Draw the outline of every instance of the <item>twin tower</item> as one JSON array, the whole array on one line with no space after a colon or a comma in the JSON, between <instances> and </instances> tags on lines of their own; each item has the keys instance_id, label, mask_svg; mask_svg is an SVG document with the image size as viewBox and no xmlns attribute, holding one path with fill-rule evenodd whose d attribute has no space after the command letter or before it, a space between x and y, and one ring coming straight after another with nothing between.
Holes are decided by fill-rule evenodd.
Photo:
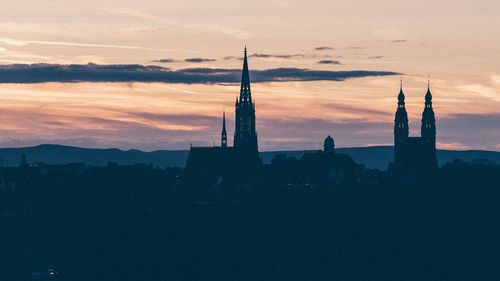
<instances>
[{"instance_id":1,"label":"twin tower","mask_svg":"<svg viewBox=\"0 0 500 281\"><path fill-rule=\"evenodd\" d=\"M256 128L255 105L252 99L247 54L245 47L239 98L237 97L235 105L235 120L234 147L228 147L226 124L224 112L220 147L192 147L187 161L187 167L208 170L235 170L259 166L261 162L259 155ZM392 168L398 176L423 177L434 172L437 168L436 145L436 120L432 105L432 96L429 84L425 96L425 103L421 122L421 137L410 137L408 116L405 106L405 96L401 85L398 97L398 104L395 116L394 133L394 162Z\"/></svg>"},{"instance_id":2,"label":"twin tower","mask_svg":"<svg viewBox=\"0 0 500 281\"><path fill-rule=\"evenodd\" d=\"M398 97L398 107L395 115L394 134L394 168L397 175L404 176L416 176L421 177L434 172L437 168L436 145L436 120L432 105L432 95L430 89L429 83L425 97L425 103L421 121L421 137L409 137L408 115L405 106L405 96L401 85L400 91Z\"/></svg>"}]
</instances>

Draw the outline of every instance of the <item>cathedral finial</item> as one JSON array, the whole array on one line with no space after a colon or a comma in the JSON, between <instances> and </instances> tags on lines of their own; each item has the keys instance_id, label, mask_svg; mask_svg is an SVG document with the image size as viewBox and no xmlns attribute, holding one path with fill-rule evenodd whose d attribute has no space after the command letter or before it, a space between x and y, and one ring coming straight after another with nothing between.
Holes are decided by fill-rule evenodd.
<instances>
[{"instance_id":1,"label":"cathedral finial","mask_svg":"<svg viewBox=\"0 0 500 281\"><path fill-rule=\"evenodd\" d=\"M426 102L431 102L432 100L432 95L430 89L430 76L429 74L428 81L428 86L427 91L425 97Z\"/></svg>"},{"instance_id":2,"label":"cathedral finial","mask_svg":"<svg viewBox=\"0 0 500 281\"><path fill-rule=\"evenodd\" d=\"M400 78L400 91L398 95L398 101L400 105L404 103L405 98L402 86L403 84L402 78Z\"/></svg>"}]
</instances>

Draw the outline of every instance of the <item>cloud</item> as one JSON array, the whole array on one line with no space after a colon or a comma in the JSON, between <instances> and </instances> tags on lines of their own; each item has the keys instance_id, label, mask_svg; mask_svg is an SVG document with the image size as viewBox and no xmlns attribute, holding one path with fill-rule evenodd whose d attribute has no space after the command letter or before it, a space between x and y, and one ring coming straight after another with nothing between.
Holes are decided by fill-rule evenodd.
<instances>
[{"instance_id":1,"label":"cloud","mask_svg":"<svg viewBox=\"0 0 500 281\"><path fill-rule=\"evenodd\" d=\"M307 54L275 54L259 53L255 53L248 56L251 58L267 58L288 59L304 59L311 58L309 59L325 58L332 57L328 55ZM229 58L233 58L235 57L231 57Z\"/></svg>"},{"instance_id":2,"label":"cloud","mask_svg":"<svg viewBox=\"0 0 500 281\"><path fill-rule=\"evenodd\" d=\"M439 141L445 143L459 143L464 147L470 147L472 146L497 149L500 148L497 141L500 137L500 128L497 127L500 122L500 114L478 114L468 113L466 114L457 114L441 117L438 116L438 125Z\"/></svg>"},{"instance_id":3,"label":"cloud","mask_svg":"<svg viewBox=\"0 0 500 281\"><path fill-rule=\"evenodd\" d=\"M185 62L196 63L211 62L216 61L216 59L202 58L188 58L184 60Z\"/></svg>"},{"instance_id":4,"label":"cloud","mask_svg":"<svg viewBox=\"0 0 500 281\"><path fill-rule=\"evenodd\" d=\"M397 40L392 40L389 42L394 43L405 43L409 41L405 39L395 39Z\"/></svg>"},{"instance_id":5,"label":"cloud","mask_svg":"<svg viewBox=\"0 0 500 281\"><path fill-rule=\"evenodd\" d=\"M247 56L250 58L273 59L314 59L325 58L329 58L332 56L328 55L308 54L278 54L258 53L254 53ZM225 60L242 60L243 58L244 57L232 56L227 56L222 59ZM335 57L339 57L341 56L337 56Z\"/></svg>"},{"instance_id":6,"label":"cloud","mask_svg":"<svg viewBox=\"0 0 500 281\"><path fill-rule=\"evenodd\" d=\"M9 65L0 65L0 83L33 83L56 82L152 82L198 84L237 83L241 80L241 69L203 68L190 68L174 70L158 66L149 66L133 64L129 65L106 65L88 64L84 65L36 64L13 64ZM340 71L330 71L295 68L273 68L275 69L255 70L251 71L252 81L257 82L316 81L342 81L346 79L379 76L401 75L400 73L385 71L370 71L362 70Z\"/></svg>"},{"instance_id":7,"label":"cloud","mask_svg":"<svg viewBox=\"0 0 500 281\"><path fill-rule=\"evenodd\" d=\"M227 56L222 59L224 60L243 60L243 57L229 56Z\"/></svg>"},{"instance_id":8,"label":"cloud","mask_svg":"<svg viewBox=\"0 0 500 281\"><path fill-rule=\"evenodd\" d=\"M195 63L212 62L217 60L215 59L205 58L201 58L195 57L197 58L187 58L183 60L180 60L168 58L164 59L154 60L151 62L160 63L174 63L184 61L184 62Z\"/></svg>"},{"instance_id":9,"label":"cloud","mask_svg":"<svg viewBox=\"0 0 500 281\"><path fill-rule=\"evenodd\" d=\"M341 64L340 61L336 60L321 60L316 63L321 64L332 64L337 65Z\"/></svg>"},{"instance_id":10,"label":"cloud","mask_svg":"<svg viewBox=\"0 0 500 281\"><path fill-rule=\"evenodd\" d=\"M138 119L148 121L146 124L150 124L156 122L162 123L172 124L180 126L194 126L199 129L200 128L207 128L214 124L218 124L222 122L222 117L216 117L199 114L186 114L164 113L142 112L124 112L129 116L133 117L134 120Z\"/></svg>"},{"instance_id":11,"label":"cloud","mask_svg":"<svg viewBox=\"0 0 500 281\"><path fill-rule=\"evenodd\" d=\"M115 14L139 18L154 22L166 24L180 28L195 30L197 31L202 30L213 31L218 32L239 40L247 39L253 36L251 33L245 30L238 29L228 25L212 24L204 23L206 24L196 24L171 20L167 19L164 17L159 16L134 9L126 8L101 8L100 10Z\"/></svg>"},{"instance_id":12,"label":"cloud","mask_svg":"<svg viewBox=\"0 0 500 281\"><path fill-rule=\"evenodd\" d=\"M166 59L153 60L152 62L159 63L171 63L180 62L179 60L166 58Z\"/></svg>"},{"instance_id":13,"label":"cloud","mask_svg":"<svg viewBox=\"0 0 500 281\"><path fill-rule=\"evenodd\" d=\"M284 59L299 58L303 58L307 56L303 54L295 54L291 55L283 54L273 54L259 53L255 53L248 56L251 58L279 58Z\"/></svg>"},{"instance_id":14,"label":"cloud","mask_svg":"<svg viewBox=\"0 0 500 281\"><path fill-rule=\"evenodd\" d=\"M86 43L74 42L52 41L48 41L26 40L21 40L10 38L0 38L0 43L13 46L21 47L31 45L57 45L64 46L83 47L104 48L127 49L145 50L162 51L178 51L180 50L165 49L153 48L138 46L117 45L105 44L98 44Z\"/></svg>"},{"instance_id":15,"label":"cloud","mask_svg":"<svg viewBox=\"0 0 500 281\"><path fill-rule=\"evenodd\" d=\"M372 56L368 57L368 59L381 59L385 57L383 56Z\"/></svg>"},{"instance_id":16,"label":"cloud","mask_svg":"<svg viewBox=\"0 0 500 281\"><path fill-rule=\"evenodd\" d=\"M495 101L500 101L500 91L493 87L488 86L481 84L469 84L471 85L466 85L458 86L457 88L458 90L473 93L488 99Z\"/></svg>"},{"instance_id":17,"label":"cloud","mask_svg":"<svg viewBox=\"0 0 500 281\"><path fill-rule=\"evenodd\" d=\"M325 46L320 46L322 47L316 47L315 50L319 51L334 50L334 48Z\"/></svg>"}]
</instances>

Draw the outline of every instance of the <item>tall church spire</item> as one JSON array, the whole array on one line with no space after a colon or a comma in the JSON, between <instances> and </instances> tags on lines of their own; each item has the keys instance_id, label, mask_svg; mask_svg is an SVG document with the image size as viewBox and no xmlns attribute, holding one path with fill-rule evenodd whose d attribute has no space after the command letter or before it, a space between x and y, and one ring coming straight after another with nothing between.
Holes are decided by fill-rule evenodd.
<instances>
[{"instance_id":1,"label":"tall church spire","mask_svg":"<svg viewBox=\"0 0 500 281\"><path fill-rule=\"evenodd\" d=\"M222 126L221 141L221 147L226 148L227 146L227 136L226 125L225 110L223 113L223 122Z\"/></svg>"},{"instance_id":2,"label":"tall church spire","mask_svg":"<svg viewBox=\"0 0 500 281\"><path fill-rule=\"evenodd\" d=\"M247 158L253 162L259 161L257 134L256 132L255 105L252 100L250 84L247 50L245 46L244 54L240 94L236 104L234 145L235 149L239 152L241 156Z\"/></svg>"}]
</instances>

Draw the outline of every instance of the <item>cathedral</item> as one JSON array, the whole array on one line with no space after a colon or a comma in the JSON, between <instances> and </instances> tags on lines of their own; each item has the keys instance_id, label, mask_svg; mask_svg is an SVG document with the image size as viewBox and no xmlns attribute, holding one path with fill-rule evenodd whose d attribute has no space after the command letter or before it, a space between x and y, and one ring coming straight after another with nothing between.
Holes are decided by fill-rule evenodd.
<instances>
[{"instance_id":1,"label":"cathedral","mask_svg":"<svg viewBox=\"0 0 500 281\"><path fill-rule=\"evenodd\" d=\"M233 147L229 147L227 137L225 111L223 114L222 123L221 142L220 146L208 147L191 147L186 166L189 169L204 170L209 172L253 170L261 165L261 161L258 149L258 142L256 128L255 104L252 98L247 53L245 46L240 91L235 104L235 127Z\"/></svg>"},{"instance_id":2,"label":"cathedral","mask_svg":"<svg viewBox=\"0 0 500 281\"><path fill-rule=\"evenodd\" d=\"M408 115L405 106L405 96L401 85L398 97L398 104L395 116L394 133L394 158L393 169L397 176L423 177L432 173L437 169L436 144L436 133L435 116L432 105L432 96L429 83L425 97L425 102L421 123L421 137L409 137Z\"/></svg>"}]
</instances>

